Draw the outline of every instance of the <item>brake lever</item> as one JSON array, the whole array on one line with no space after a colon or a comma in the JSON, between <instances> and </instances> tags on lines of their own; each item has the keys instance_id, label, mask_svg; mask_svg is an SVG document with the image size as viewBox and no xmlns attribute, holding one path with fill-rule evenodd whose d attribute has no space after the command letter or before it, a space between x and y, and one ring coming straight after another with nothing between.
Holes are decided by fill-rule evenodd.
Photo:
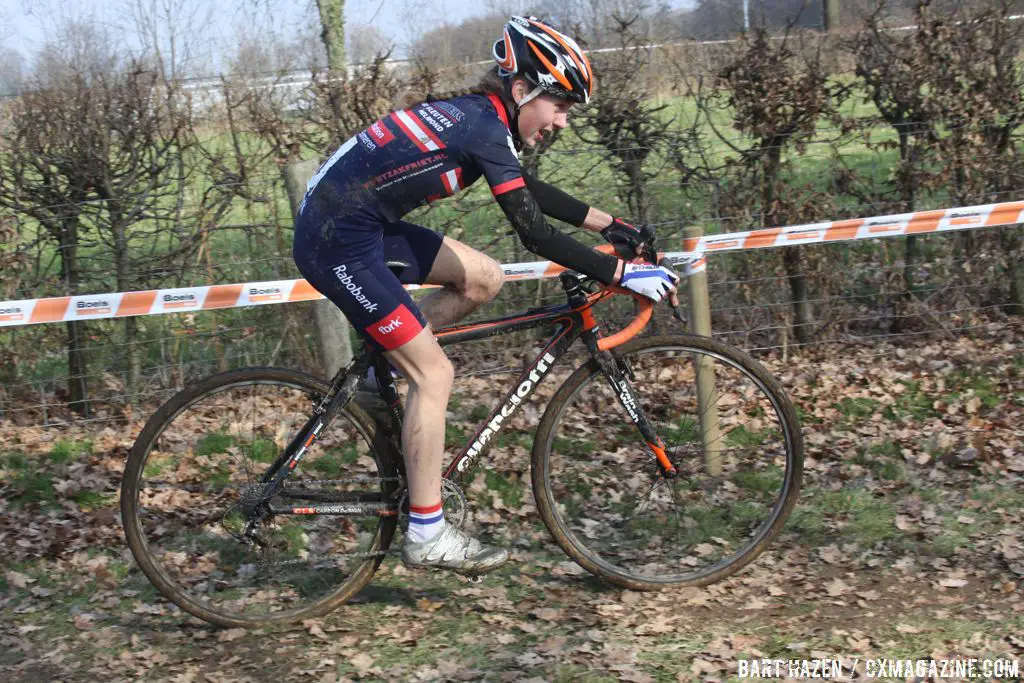
<instances>
[{"instance_id":1,"label":"brake lever","mask_svg":"<svg viewBox=\"0 0 1024 683\"><path fill-rule=\"evenodd\" d=\"M686 315L683 313L681 304L673 306L671 304L671 300L666 297L666 300L673 309L673 316L681 323L685 326L687 323ZM671 271L679 277L679 282L682 282L682 276L675 270L671 261L667 258L663 258L656 264Z\"/></svg>"}]
</instances>

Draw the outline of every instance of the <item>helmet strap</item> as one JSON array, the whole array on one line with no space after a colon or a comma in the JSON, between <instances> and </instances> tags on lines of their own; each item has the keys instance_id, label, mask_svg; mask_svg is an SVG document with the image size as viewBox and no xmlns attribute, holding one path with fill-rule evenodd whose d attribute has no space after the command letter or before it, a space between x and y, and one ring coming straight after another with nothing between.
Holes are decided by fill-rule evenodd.
<instances>
[{"instance_id":1,"label":"helmet strap","mask_svg":"<svg viewBox=\"0 0 1024 683\"><path fill-rule=\"evenodd\" d=\"M526 95L517 103L517 107L521 107L524 106L533 99L540 95L544 92L544 88L538 85L530 92Z\"/></svg>"}]
</instances>

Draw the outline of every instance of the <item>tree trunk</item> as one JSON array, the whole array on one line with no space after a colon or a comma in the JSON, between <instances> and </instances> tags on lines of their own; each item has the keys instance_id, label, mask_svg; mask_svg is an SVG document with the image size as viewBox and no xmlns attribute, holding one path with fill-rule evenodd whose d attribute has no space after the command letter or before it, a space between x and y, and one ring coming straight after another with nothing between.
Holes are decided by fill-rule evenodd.
<instances>
[{"instance_id":1,"label":"tree trunk","mask_svg":"<svg viewBox=\"0 0 1024 683\"><path fill-rule=\"evenodd\" d=\"M345 49L344 14L344 0L316 0L322 28L321 38L327 53L328 69L332 72L346 74L347 64Z\"/></svg>"},{"instance_id":2,"label":"tree trunk","mask_svg":"<svg viewBox=\"0 0 1024 683\"><path fill-rule=\"evenodd\" d=\"M322 366L326 377L333 377L336 372L350 361L352 357L351 341L349 335L350 325L339 308L327 299L313 302L315 319L320 345ZM288 164L283 170L293 215L297 214L302 201L307 180L313 176L318 166L315 159Z\"/></svg>"},{"instance_id":3,"label":"tree trunk","mask_svg":"<svg viewBox=\"0 0 1024 683\"><path fill-rule=\"evenodd\" d=\"M316 0L321 22L321 39L326 51L328 64L328 76L327 91L331 106L336 122L341 123L343 109L341 100L342 94L341 84L348 78L347 62L344 43L344 0Z\"/></svg>"},{"instance_id":4,"label":"tree trunk","mask_svg":"<svg viewBox=\"0 0 1024 683\"><path fill-rule=\"evenodd\" d=\"M87 418L90 414L86 376L88 367L84 349L84 340L85 336L84 323L68 321L66 325L67 336L69 408ZM79 277L77 258L78 234L78 216L74 215L62 219L59 234L62 273L67 295L74 295L78 293Z\"/></svg>"},{"instance_id":5,"label":"tree trunk","mask_svg":"<svg viewBox=\"0 0 1024 683\"><path fill-rule=\"evenodd\" d=\"M648 222L650 209L643 171L643 158L627 162L627 175L630 183L629 194L631 208L634 214L632 218L639 224Z\"/></svg>"},{"instance_id":6,"label":"tree trunk","mask_svg":"<svg viewBox=\"0 0 1024 683\"><path fill-rule=\"evenodd\" d=\"M1007 303L1003 308L1009 315L1024 315L1024 269L1020 264L1021 238L1018 227L1011 227L1001 229L1000 240L1003 252L1006 257L1006 265L1005 272L1009 290Z\"/></svg>"},{"instance_id":7,"label":"tree trunk","mask_svg":"<svg viewBox=\"0 0 1024 683\"><path fill-rule=\"evenodd\" d=\"M808 297L806 279L802 271L801 258L798 248L788 247L783 250L783 260L791 290L791 295L793 315L793 330L796 340L801 344L807 344L812 340L811 309Z\"/></svg>"},{"instance_id":8,"label":"tree trunk","mask_svg":"<svg viewBox=\"0 0 1024 683\"><path fill-rule=\"evenodd\" d=\"M920 247L916 237L910 236L904 240L904 255L903 276L904 290L894 302L893 318L890 323L890 333L899 334L904 331L907 314L914 290L914 272ZM900 164L898 183L904 212L914 212L916 201L916 196L911 157L913 153L909 134L902 128L896 128L899 136Z\"/></svg>"},{"instance_id":9,"label":"tree trunk","mask_svg":"<svg viewBox=\"0 0 1024 683\"><path fill-rule=\"evenodd\" d=\"M793 314L793 330L794 336L800 344L808 344L812 338L810 303L807 299L807 286L805 276L802 272L802 260L798 247L783 248L783 261L791 291L791 302ZM761 220L768 228L784 225L786 216L777 214L774 208L776 204L774 191L781 163L782 143L777 140L764 140L762 146L770 151L763 170L762 203L762 212L766 220Z\"/></svg>"},{"instance_id":10,"label":"tree trunk","mask_svg":"<svg viewBox=\"0 0 1024 683\"><path fill-rule=\"evenodd\" d=\"M108 205L114 242L114 253L117 291L125 292L130 290L129 273L129 258L127 242L127 231L115 202L111 201ZM134 404L133 389L138 385L141 372L140 352L138 348L138 320L134 317L127 317L124 321L124 345L126 402Z\"/></svg>"},{"instance_id":11,"label":"tree trunk","mask_svg":"<svg viewBox=\"0 0 1024 683\"><path fill-rule=\"evenodd\" d=\"M904 242L903 291L896 300L893 317L890 326L890 333L899 334L905 330L905 322L915 287L914 275L919 254L918 238L914 236L908 236Z\"/></svg>"},{"instance_id":12,"label":"tree trunk","mask_svg":"<svg viewBox=\"0 0 1024 683\"><path fill-rule=\"evenodd\" d=\"M822 0L823 28L825 32L830 32L836 30L839 26L839 0Z\"/></svg>"}]
</instances>

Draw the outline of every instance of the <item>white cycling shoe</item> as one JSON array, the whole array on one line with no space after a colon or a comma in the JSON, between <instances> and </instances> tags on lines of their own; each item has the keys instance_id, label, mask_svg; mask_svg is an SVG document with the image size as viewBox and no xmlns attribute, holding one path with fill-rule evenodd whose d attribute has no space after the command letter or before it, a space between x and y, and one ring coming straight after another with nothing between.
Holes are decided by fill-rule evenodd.
<instances>
[{"instance_id":1,"label":"white cycling shoe","mask_svg":"<svg viewBox=\"0 0 1024 683\"><path fill-rule=\"evenodd\" d=\"M464 574L482 574L498 568L508 561L509 557L507 550L494 546L486 546L453 525L447 523L441 532L427 541L413 542L406 537L402 551L403 562L408 566L450 569Z\"/></svg>"}]
</instances>

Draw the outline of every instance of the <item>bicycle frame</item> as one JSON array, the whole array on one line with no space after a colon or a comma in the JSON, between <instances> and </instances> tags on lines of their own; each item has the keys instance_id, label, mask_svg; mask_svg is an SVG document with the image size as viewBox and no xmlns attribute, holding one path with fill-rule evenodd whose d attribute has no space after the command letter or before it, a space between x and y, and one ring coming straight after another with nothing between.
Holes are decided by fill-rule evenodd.
<instances>
[{"instance_id":1,"label":"bicycle frame","mask_svg":"<svg viewBox=\"0 0 1024 683\"><path fill-rule=\"evenodd\" d=\"M618 355L603 346L598 323L593 314L592 307L617 292L607 289L588 294L581 288L580 277L573 273L563 273L560 278L568 298L568 304L555 304L504 317L444 328L435 333L440 345L447 346L540 327L557 326L556 330L535 359L519 376L500 402L479 425L474 435L443 471L444 478L458 480L486 450L524 401L528 399L571 345L581 338L615 392L621 404L659 462L664 477L674 477L678 473L666 454L664 445L641 408L629 382L630 370ZM318 404L316 412L260 480L268 486L261 502L273 514L395 515L396 511L392 505L362 500L363 494L356 494L357 500L318 505L278 507L269 505L269 499L282 489L284 481L339 409L354 394L356 382L372 363L376 368L381 396L390 407L392 424L391 436L396 453L401 453L398 438L401 432L402 412L399 395L386 360L381 354L367 350L334 377L330 393ZM638 326L635 320L633 326L637 331L647 323L645 317ZM397 465L404 475L404 461Z\"/></svg>"}]
</instances>

